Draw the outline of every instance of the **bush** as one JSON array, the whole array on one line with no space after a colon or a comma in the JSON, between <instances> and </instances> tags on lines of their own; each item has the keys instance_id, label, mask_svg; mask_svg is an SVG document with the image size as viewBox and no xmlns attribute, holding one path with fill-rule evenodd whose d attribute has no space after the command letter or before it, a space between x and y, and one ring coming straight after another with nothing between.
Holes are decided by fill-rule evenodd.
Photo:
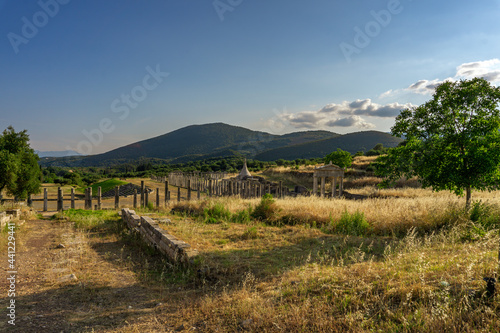
<instances>
[{"instance_id":1,"label":"bush","mask_svg":"<svg viewBox=\"0 0 500 333\"><path fill-rule=\"evenodd\" d=\"M491 204L485 203L479 201L473 203L470 212L470 220L475 223L478 224L487 230L498 228L500 225L500 216L498 211L498 207Z\"/></svg>"},{"instance_id":2,"label":"bush","mask_svg":"<svg viewBox=\"0 0 500 333\"><path fill-rule=\"evenodd\" d=\"M232 215L231 220L236 223L248 224L251 220L252 212L252 208L250 207L247 209L246 209L239 211L236 213Z\"/></svg>"},{"instance_id":3,"label":"bush","mask_svg":"<svg viewBox=\"0 0 500 333\"><path fill-rule=\"evenodd\" d=\"M355 236L362 236L367 234L371 229L371 227L365 217L363 212L356 211L352 214L346 211L344 211L341 216L340 220L334 224L334 232L338 233Z\"/></svg>"},{"instance_id":4,"label":"bush","mask_svg":"<svg viewBox=\"0 0 500 333\"><path fill-rule=\"evenodd\" d=\"M229 220L231 216L231 214L228 209L226 209L224 205L221 203L216 203L212 205L212 206L204 208L204 210L203 214L205 223L209 223L213 224L218 223Z\"/></svg>"},{"instance_id":5,"label":"bush","mask_svg":"<svg viewBox=\"0 0 500 333\"><path fill-rule=\"evenodd\" d=\"M261 199L260 203L256 206L252 214L252 217L258 220L263 221L271 222L275 221L277 217L278 209L273 198L272 194L265 194Z\"/></svg>"}]
</instances>

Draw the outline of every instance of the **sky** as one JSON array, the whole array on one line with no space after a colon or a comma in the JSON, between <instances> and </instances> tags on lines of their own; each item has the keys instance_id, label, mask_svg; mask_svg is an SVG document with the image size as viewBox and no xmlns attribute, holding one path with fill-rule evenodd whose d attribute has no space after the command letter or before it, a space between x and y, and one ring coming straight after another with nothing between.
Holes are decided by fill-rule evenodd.
<instances>
[{"instance_id":1,"label":"sky","mask_svg":"<svg viewBox=\"0 0 500 333\"><path fill-rule=\"evenodd\" d=\"M483 77L495 85L500 85L500 0L467 1L463 0L341 0L105 0L0 0L0 131L12 124L16 131L27 129L34 150L74 150L84 154L97 154L138 141L164 134L188 125L221 122L276 134L308 130L327 130L341 134L367 130L389 131L401 109L421 104L430 99L435 86L443 81Z\"/></svg>"}]
</instances>

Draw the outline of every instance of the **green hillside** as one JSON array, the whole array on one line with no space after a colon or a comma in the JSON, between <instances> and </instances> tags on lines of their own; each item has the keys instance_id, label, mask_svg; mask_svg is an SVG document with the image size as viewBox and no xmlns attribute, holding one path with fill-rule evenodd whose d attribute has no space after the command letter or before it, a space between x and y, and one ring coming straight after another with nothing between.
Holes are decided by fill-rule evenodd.
<instances>
[{"instance_id":1,"label":"green hillside","mask_svg":"<svg viewBox=\"0 0 500 333\"><path fill-rule=\"evenodd\" d=\"M41 160L41 166L81 167L92 166L106 166L137 161L142 158L161 160L167 162L179 163L210 158L235 156L240 155L251 156L266 150L284 147L300 143L304 143L338 136L338 134L326 131L309 131L292 133L280 136L221 123L212 123L214 124L196 125L188 126L163 135L124 146L102 154L82 157L78 156L59 158L45 158Z\"/></svg>"},{"instance_id":2,"label":"green hillside","mask_svg":"<svg viewBox=\"0 0 500 333\"><path fill-rule=\"evenodd\" d=\"M366 132L359 132L347 134L328 139L301 144L291 146L268 150L258 154L253 158L263 161L270 161L280 159L290 160L300 158L312 158L323 157L339 148L353 154L359 151L365 152L374 147L377 143L381 143L386 147L395 147L403 140L389 134L376 131L368 131Z\"/></svg>"},{"instance_id":3,"label":"green hillside","mask_svg":"<svg viewBox=\"0 0 500 333\"><path fill-rule=\"evenodd\" d=\"M221 123L188 126L163 135L131 144L102 154L89 156L77 156L58 158L42 158L40 162L42 166L74 167L109 166L127 163L136 163L143 158L154 164L179 163L217 158L227 158L237 156L243 156L263 161L270 161L280 159L314 158L322 157L338 148L354 153L358 151L367 151L380 142L387 147L393 147L403 140L385 133L374 131L360 132L342 135L326 131L306 131L291 133L283 135L275 135Z\"/></svg>"}]
</instances>

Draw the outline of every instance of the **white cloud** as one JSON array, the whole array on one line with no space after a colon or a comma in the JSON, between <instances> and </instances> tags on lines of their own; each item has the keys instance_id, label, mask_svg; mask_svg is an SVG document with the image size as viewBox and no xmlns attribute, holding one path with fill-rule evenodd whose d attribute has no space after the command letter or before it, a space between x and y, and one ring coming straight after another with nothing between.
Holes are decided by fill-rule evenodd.
<instances>
[{"instance_id":1,"label":"white cloud","mask_svg":"<svg viewBox=\"0 0 500 333\"><path fill-rule=\"evenodd\" d=\"M491 82L498 82L500 79L500 59L492 59L490 60L467 63L461 65L457 67L456 78L467 78L482 77Z\"/></svg>"},{"instance_id":2,"label":"white cloud","mask_svg":"<svg viewBox=\"0 0 500 333\"><path fill-rule=\"evenodd\" d=\"M321 113L332 114L337 116L342 115L355 115L386 118L397 116L401 110L413 106L410 104L405 104L393 103L382 105L372 102L371 99L366 99L362 100L358 100L351 102L344 101L340 104L328 104L319 111Z\"/></svg>"},{"instance_id":3,"label":"white cloud","mask_svg":"<svg viewBox=\"0 0 500 333\"><path fill-rule=\"evenodd\" d=\"M428 95L434 94L436 86L446 81L457 81L461 79L471 79L475 77L483 78L491 83L500 83L500 59L492 59L490 60L466 63L465 63L457 67L455 76L444 80L419 80L404 90L419 94ZM381 97L386 94L390 92L385 92Z\"/></svg>"},{"instance_id":4,"label":"white cloud","mask_svg":"<svg viewBox=\"0 0 500 333\"><path fill-rule=\"evenodd\" d=\"M351 127L361 129L375 128L375 125L366 121L362 116L384 118L389 118L397 116L402 109L412 107L412 104L405 104L393 103L382 105L373 102L369 99L351 101L345 101L339 104L332 103L325 106L317 111L303 111L292 114L288 113L280 115L281 119L285 121L292 126L296 128L304 128L311 129L325 127Z\"/></svg>"},{"instance_id":5,"label":"white cloud","mask_svg":"<svg viewBox=\"0 0 500 333\"><path fill-rule=\"evenodd\" d=\"M349 117L345 118L339 118L335 120L331 120L325 123L326 126L331 127L354 127L364 129L369 129L377 127L373 124L367 122L359 116L355 115Z\"/></svg>"},{"instance_id":6,"label":"white cloud","mask_svg":"<svg viewBox=\"0 0 500 333\"><path fill-rule=\"evenodd\" d=\"M326 118L318 114L318 112L312 111L304 111L292 114L286 113L279 116L286 121L291 125L296 128L305 128L312 129L316 128L321 125L319 124Z\"/></svg>"}]
</instances>

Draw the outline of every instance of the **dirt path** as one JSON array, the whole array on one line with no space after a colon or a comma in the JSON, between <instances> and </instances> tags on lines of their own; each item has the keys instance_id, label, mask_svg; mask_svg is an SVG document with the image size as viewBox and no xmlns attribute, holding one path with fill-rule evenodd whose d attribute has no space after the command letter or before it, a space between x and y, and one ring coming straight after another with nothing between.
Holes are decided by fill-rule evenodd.
<instances>
[{"instance_id":1,"label":"dirt path","mask_svg":"<svg viewBox=\"0 0 500 333\"><path fill-rule=\"evenodd\" d=\"M104 237L76 230L70 222L56 222L48 220L27 221L16 235L16 264L18 281L16 283L16 317L15 326L8 324L5 309L10 299L7 295L9 285L5 277L0 280L2 315L0 321L0 331L35 332L168 332L175 328L182 319L173 317L171 324L164 322L175 309L168 308L165 288L145 286L135 274L132 256L118 239L108 236ZM6 249L1 249L1 266L6 277L8 264ZM160 313L163 321L157 318Z\"/></svg>"}]
</instances>

